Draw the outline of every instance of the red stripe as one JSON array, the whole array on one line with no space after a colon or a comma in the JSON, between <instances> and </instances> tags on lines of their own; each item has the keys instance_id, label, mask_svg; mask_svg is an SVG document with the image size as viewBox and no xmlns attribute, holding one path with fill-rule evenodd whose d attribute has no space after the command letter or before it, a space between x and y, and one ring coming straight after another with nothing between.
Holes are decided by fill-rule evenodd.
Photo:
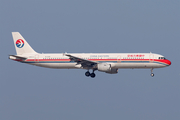
<instances>
[{"instance_id":1,"label":"red stripe","mask_svg":"<svg viewBox=\"0 0 180 120\"><path fill-rule=\"evenodd\" d=\"M166 64L171 65L171 61L170 61L166 59L164 60L156 59L153 61L161 62Z\"/></svg>"},{"instance_id":2,"label":"red stripe","mask_svg":"<svg viewBox=\"0 0 180 120\"><path fill-rule=\"evenodd\" d=\"M121 60L113 59L89 59L87 60L94 61L149 61L149 59L119 59ZM40 59L37 61L70 61L70 59ZM154 61L164 63L170 65L171 65L171 61L167 60L168 59L163 60L159 59L154 59ZM28 61L34 61L37 59L27 59L29 60L25 60ZM15 60L18 61L23 61L21 60Z\"/></svg>"}]
</instances>

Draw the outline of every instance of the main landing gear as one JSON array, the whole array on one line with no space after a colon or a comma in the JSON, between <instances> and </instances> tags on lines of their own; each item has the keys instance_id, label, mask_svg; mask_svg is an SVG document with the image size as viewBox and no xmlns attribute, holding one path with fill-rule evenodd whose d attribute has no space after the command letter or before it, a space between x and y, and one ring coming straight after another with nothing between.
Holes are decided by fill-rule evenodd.
<instances>
[{"instance_id":1,"label":"main landing gear","mask_svg":"<svg viewBox=\"0 0 180 120\"><path fill-rule=\"evenodd\" d=\"M87 77L91 76L89 77L94 78L96 76L94 72L94 70L91 74L88 70L85 74Z\"/></svg>"},{"instance_id":2,"label":"main landing gear","mask_svg":"<svg viewBox=\"0 0 180 120\"><path fill-rule=\"evenodd\" d=\"M153 68L151 68L151 76L154 77Z\"/></svg>"}]
</instances>

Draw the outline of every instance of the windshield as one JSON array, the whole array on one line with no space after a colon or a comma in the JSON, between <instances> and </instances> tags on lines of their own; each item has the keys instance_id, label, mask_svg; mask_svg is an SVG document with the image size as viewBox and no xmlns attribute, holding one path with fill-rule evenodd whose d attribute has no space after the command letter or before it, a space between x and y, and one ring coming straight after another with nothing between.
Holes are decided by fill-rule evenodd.
<instances>
[{"instance_id":1,"label":"windshield","mask_svg":"<svg viewBox=\"0 0 180 120\"><path fill-rule=\"evenodd\" d=\"M159 59L167 59L164 57L159 57Z\"/></svg>"}]
</instances>

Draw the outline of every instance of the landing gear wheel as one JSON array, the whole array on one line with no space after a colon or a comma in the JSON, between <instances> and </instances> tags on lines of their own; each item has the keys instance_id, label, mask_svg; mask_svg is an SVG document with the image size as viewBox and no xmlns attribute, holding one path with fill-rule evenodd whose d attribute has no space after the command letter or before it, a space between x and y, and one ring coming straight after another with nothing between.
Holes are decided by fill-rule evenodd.
<instances>
[{"instance_id":1,"label":"landing gear wheel","mask_svg":"<svg viewBox=\"0 0 180 120\"><path fill-rule=\"evenodd\" d=\"M90 76L93 78L96 76L95 73L91 73Z\"/></svg>"},{"instance_id":2,"label":"landing gear wheel","mask_svg":"<svg viewBox=\"0 0 180 120\"><path fill-rule=\"evenodd\" d=\"M89 71L88 71L84 74L88 77L91 75Z\"/></svg>"},{"instance_id":3,"label":"landing gear wheel","mask_svg":"<svg viewBox=\"0 0 180 120\"><path fill-rule=\"evenodd\" d=\"M151 76L154 77L154 73L151 73Z\"/></svg>"},{"instance_id":4,"label":"landing gear wheel","mask_svg":"<svg viewBox=\"0 0 180 120\"><path fill-rule=\"evenodd\" d=\"M154 76L153 69L152 67L151 69L151 76L153 77Z\"/></svg>"}]
</instances>

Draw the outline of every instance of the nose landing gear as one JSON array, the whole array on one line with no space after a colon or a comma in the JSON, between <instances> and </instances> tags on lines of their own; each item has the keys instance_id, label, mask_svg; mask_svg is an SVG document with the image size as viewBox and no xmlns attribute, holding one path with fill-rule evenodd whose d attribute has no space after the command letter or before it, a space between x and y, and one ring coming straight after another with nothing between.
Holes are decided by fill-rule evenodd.
<instances>
[{"instance_id":1,"label":"nose landing gear","mask_svg":"<svg viewBox=\"0 0 180 120\"><path fill-rule=\"evenodd\" d=\"M153 68L151 68L151 76L154 77Z\"/></svg>"},{"instance_id":2,"label":"nose landing gear","mask_svg":"<svg viewBox=\"0 0 180 120\"><path fill-rule=\"evenodd\" d=\"M94 72L94 70L91 74L88 70L85 74L85 76L89 77L89 75L92 79L93 78L96 76Z\"/></svg>"}]
</instances>

